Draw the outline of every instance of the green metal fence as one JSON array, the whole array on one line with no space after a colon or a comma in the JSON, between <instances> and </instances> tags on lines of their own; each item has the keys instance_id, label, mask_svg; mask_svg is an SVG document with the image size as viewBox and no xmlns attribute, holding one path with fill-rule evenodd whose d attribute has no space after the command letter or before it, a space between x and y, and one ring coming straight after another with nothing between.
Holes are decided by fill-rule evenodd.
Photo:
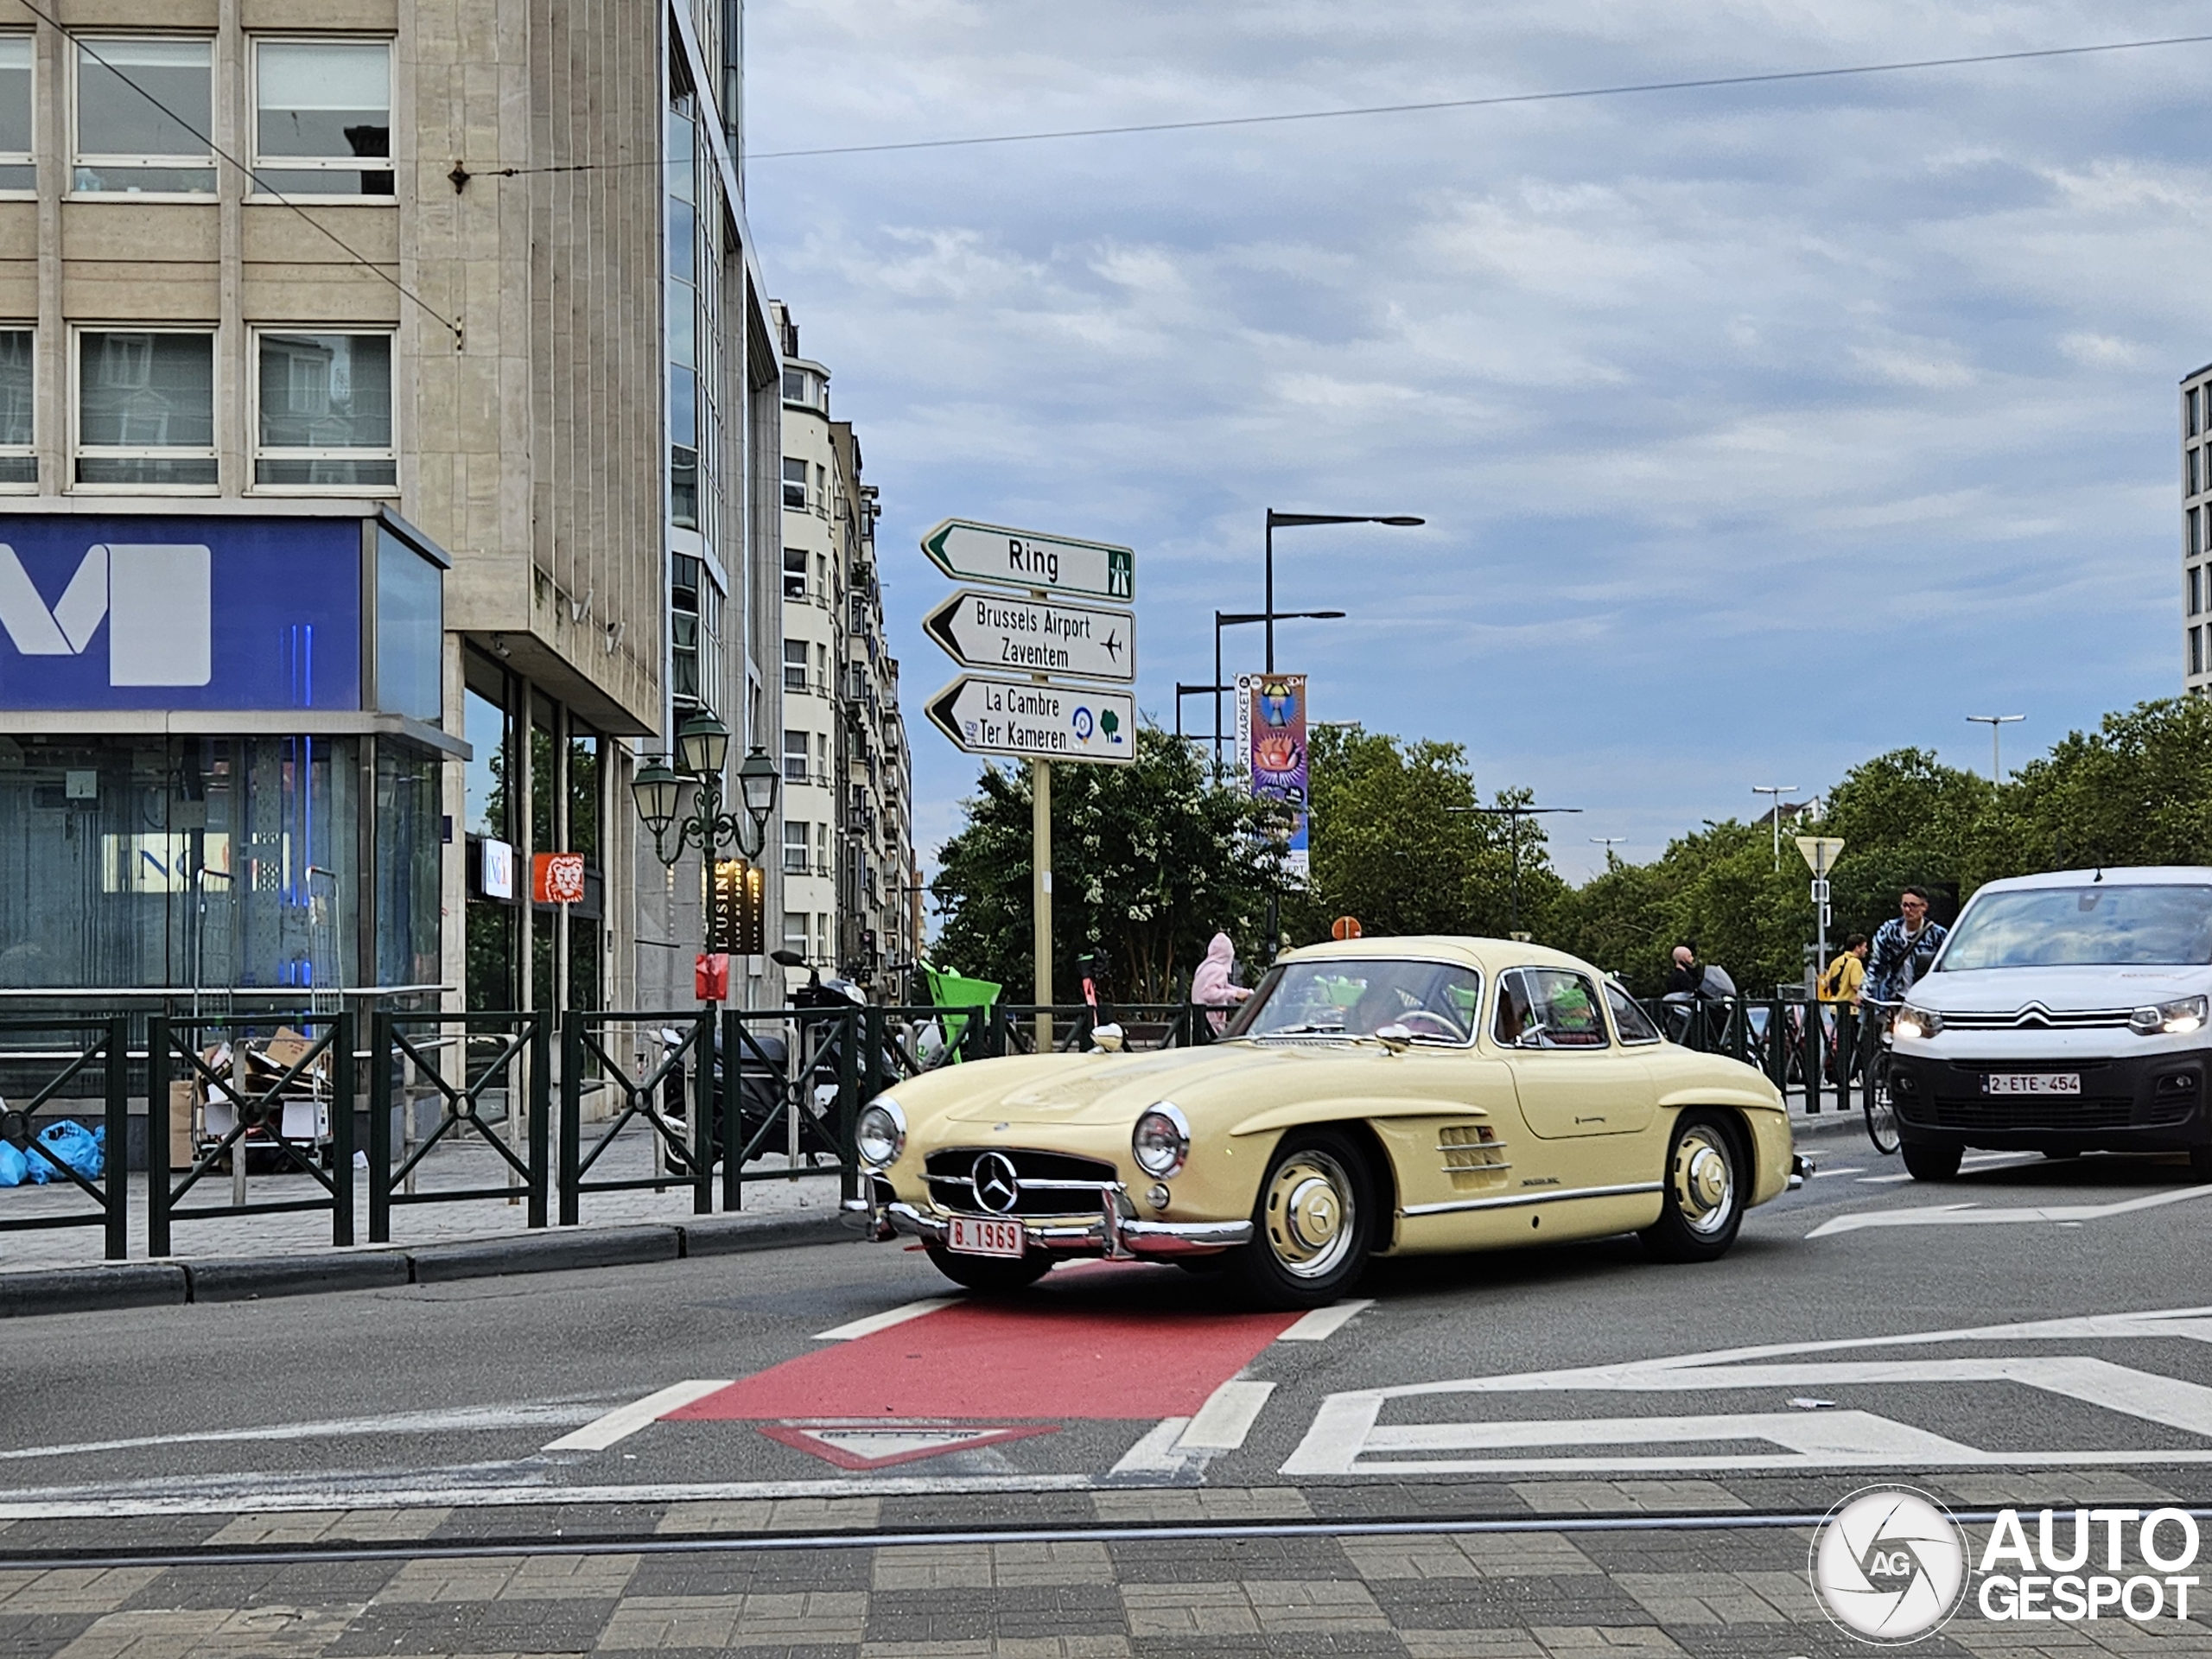
<instances>
[{"instance_id":1,"label":"green metal fence","mask_svg":"<svg viewBox=\"0 0 2212 1659\"><path fill-rule=\"evenodd\" d=\"M127 1259L128 1109L130 1065L128 1019L118 1014L102 1020L0 1021L0 1046L8 1049L16 1076L29 1079L33 1091L11 1107L0 1104L0 1141L10 1145L46 1175L45 1184L73 1188L90 1202L92 1208L34 1216L0 1218L0 1233L96 1226L105 1230L104 1255L109 1261ZM35 1117L40 1107L60 1096L64 1087L97 1071L105 1086L105 1165L98 1184L62 1161L40 1138Z\"/></svg>"},{"instance_id":2,"label":"green metal fence","mask_svg":"<svg viewBox=\"0 0 2212 1659\"><path fill-rule=\"evenodd\" d=\"M393 1205L487 1200L512 1202L520 1192L528 1207L527 1226L540 1230L548 1224L551 1013L476 1013L448 1014L374 1014L369 1057L372 1077L367 1137L369 1241L389 1243ZM467 1141L489 1147L510 1179L498 1186L416 1190L415 1176L434 1150ZM414 1103L425 1086L440 1101L440 1120L426 1136L413 1134ZM410 1116L401 1157L394 1166L392 1119L402 1109ZM524 1123L524 1151L518 1156L512 1144L517 1117ZM499 1133L485 1103L495 1094L499 1099ZM402 1072L412 1072L416 1087L404 1090Z\"/></svg>"}]
</instances>

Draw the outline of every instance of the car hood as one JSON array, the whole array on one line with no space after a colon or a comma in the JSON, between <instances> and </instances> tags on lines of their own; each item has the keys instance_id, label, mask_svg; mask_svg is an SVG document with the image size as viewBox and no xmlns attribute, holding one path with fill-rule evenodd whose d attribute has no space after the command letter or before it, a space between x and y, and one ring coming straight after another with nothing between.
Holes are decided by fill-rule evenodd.
<instances>
[{"instance_id":1,"label":"car hood","mask_svg":"<svg viewBox=\"0 0 2212 1659\"><path fill-rule=\"evenodd\" d=\"M1272 1094L1293 1071L1319 1080L1315 1067L1343 1066L1380 1058L1387 1052L1377 1046L1345 1044L1276 1045L1236 1043L1133 1054L1076 1054L1012 1058L944 1068L915 1083L897 1085L896 1092L911 1116L925 1113L954 1122L1093 1124L1132 1122L1145 1108L1169 1098L1187 1109L1219 1090L1260 1097Z\"/></svg>"},{"instance_id":2,"label":"car hood","mask_svg":"<svg viewBox=\"0 0 2212 1659\"><path fill-rule=\"evenodd\" d=\"M1935 972L1920 979L1907 995L1910 1003L1940 1013L1984 1012L2010 1014L2036 1001L2054 1013L2133 1007L2212 991L2212 968L2202 966L2095 966L1999 969Z\"/></svg>"}]
</instances>

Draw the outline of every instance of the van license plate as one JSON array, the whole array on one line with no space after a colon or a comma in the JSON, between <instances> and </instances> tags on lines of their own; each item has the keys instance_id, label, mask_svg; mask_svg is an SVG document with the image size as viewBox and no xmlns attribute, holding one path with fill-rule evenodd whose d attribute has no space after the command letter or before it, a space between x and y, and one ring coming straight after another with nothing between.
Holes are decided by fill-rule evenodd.
<instances>
[{"instance_id":1,"label":"van license plate","mask_svg":"<svg viewBox=\"0 0 2212 1659\"><path fill-rule=\"evenodd\" d=\"M2080 1074L1991 1073L1983 1077L1983 1093L1989 1096L2009 1095L2079 1095L2082 1091Z\"/></svg>"},{"instance_id":2,"label":"van license plate","mask_svg":"<svg viewBox=\"0 0 2212 1659\"><path fill-rule=\"evenodd\" d=\"M1014 1258L1022 1257L1026 1249L1022 1224L1017 1222L985 1219L956 1216L949 1218L948 1248L954 1253Z\"/></svg>"}]
</instances>

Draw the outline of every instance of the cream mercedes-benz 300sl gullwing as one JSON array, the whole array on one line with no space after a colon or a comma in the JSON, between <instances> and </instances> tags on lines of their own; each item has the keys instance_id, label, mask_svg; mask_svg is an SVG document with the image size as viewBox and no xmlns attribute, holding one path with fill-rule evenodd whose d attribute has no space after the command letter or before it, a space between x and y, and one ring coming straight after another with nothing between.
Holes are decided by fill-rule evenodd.
<instances>
[{"instance_id":1,"label":"cream mercedes-benz 300sl gullwing","mask_svg":"<svg viewBox=\"0 0 2212 1659\"><path fill-rule=\"evenodd\" d=\"M977 1290L1014 1291L1069 1256L1155 1259L1228 1273L1249 1301L1287 1307L1324 1305L1357 1280L1371 1255L1454 1251L1638 1232L1654 1254L1669 1261L1711 1261L1730 1248L1745 1211L1802 1179L1783 1097L1751 1066L1669 1045L1624 991L1580 959L1530 944L1461 938L1401 938L1318 945L1284 954L1215 1045L1153 1052L1029 1056L948 1067L899 1085L863 1109L856 1128L879 1237L918 1236L948 1277Z\"/></svg>"}]
</instances>

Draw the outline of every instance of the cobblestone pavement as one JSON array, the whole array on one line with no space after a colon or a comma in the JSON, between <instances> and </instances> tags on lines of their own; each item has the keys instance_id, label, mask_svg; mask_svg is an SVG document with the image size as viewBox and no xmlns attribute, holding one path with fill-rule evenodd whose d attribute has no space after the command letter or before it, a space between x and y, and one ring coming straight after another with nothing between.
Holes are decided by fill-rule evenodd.
<instances>
[{"instance_id":1,"label":"cobblestone pavement","mask_svg":"<svg viewBox=\"0 0 2212 1659\"><path fill-rule=\"evenodd\" d=\"M1695 1496L1629 1490L1662 1483L1530 1483L1491 1496L1450 1488L1024 1495L962 1519L1090 1535L1013 1541L873 1542L877 1532L945 1515L945 1503L863 1498L491 1512L435 1509L0 1525L0 1560L49 1548L209 1549L207 1565L0 1567L0 1655L76 1659L289 1659L526 1654L785 1655L815 1659L1120 1659L1235 1653L1412 1656L1412 1659L1619 1659L1651 1655L1834 1659L1869 1650L1827 1622L1807 1586L1808 1527L1721 1529L1692 1513L1660 1527L1548 1530L1542 1517L1601 1501L1618 1516L1646 1499ZM1971 1603L1916 1656L2212 1653L2212 1624L2202 1618L2009 1626L1980 1619ZM1520 1514L1520 1529L1480 1533L1168 1537L1110 1535L1147 1523L1378 1514L1414 1502L1431 1512L1484 1502ZM224 1561L223 1552L397 1545L383 1559ZM461 1545L494 1535L512 1554L410 1555L410 1546ZM530 1538L582 1537L590 1553L528 1554ZM657 1550L679 1538L736 1541L753 1548ZM850 1541L825 1547L774 1548L778 1533Z\"/></svg>"}]
</instances>

